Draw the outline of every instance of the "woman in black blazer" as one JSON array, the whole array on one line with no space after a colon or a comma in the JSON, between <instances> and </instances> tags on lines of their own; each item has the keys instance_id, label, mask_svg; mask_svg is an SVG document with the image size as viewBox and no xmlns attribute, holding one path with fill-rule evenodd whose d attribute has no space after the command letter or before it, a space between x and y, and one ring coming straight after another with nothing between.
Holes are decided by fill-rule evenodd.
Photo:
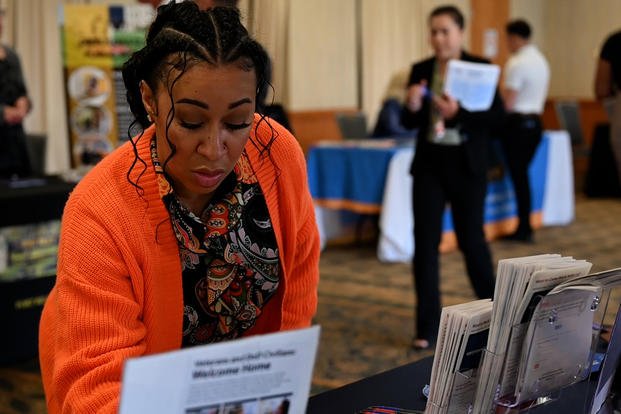
<instances>
[{"instance_id":1,"label":"woman in black blazer","mask_svg":"<svg viewBox=\"0 0 621 414\"><path fill-rule=\"evenodd\" d=\"M461 107L458 101L443 93L443 81L449 59L456 59L474 62L488 62L462 51L464 20L460 10L452 6L442 6L433 10L429 17L430 41L435 56L412 65L402 122L405 128L419 128L416 151L412 167L415 252L413 265L415 292L417 300L416 319L416 333L412 345L415 349L424 349L433 345L437 337L441 308L439 285L438 248L442 233L442 218L447 202L451 208L454 227L459 247L464 256L468 275L478 298L492 298L494 290L494 278L490 253L483 230L484 201L487 190L488 142L490 132L500 121L504 112L502 102L497 92L491 107L487 111L471 112Z\"/></svg>"}]
</instances>

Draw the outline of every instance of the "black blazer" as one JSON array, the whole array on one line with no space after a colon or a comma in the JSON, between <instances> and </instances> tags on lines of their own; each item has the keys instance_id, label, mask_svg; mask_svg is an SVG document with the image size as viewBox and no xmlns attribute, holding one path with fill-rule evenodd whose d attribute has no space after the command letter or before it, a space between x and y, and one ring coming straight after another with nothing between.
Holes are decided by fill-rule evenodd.
<instances>
[{"instance_id":1,"label":"black blazer","mask_svg":"<svg viewBox=\"0 0 621 414\"><path fill-rule=\"evenodd\" d=\"M479 174L486 173L488 166L488 156L489 145L488 141L493 134L495 135L505 115L504 107L497 88L492 105L488 110L472 112L460 107L455 117L446 121L446 127L457 128L466 140L460 147L463 153L465 166L468 172ZM407 128L419 128L416 151L411 170L413 174L418 170L430 170L437 165L437 151L441 151L443 146L430 143L426 138L428 134L431 103L431 99L426 97L420 110L416 113L409 111L406 106L402 113L402 124ZM413 64L409 79L408 86L418 83L425 79L430 87L433 72L435 57ZM489 63L489 61L469 54L462 51L460 60L479 63Z\"/></svg>"}]
</instances>

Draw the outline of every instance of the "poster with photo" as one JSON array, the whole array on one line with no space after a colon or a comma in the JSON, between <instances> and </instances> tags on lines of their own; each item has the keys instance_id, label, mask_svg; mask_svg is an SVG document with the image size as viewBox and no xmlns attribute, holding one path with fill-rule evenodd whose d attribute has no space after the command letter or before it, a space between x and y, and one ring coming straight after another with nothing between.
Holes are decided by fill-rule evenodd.
<instances>
[{"instance_id":1,"label":"poster with photo","mask_svg":"<svg viewBox=\"0 0 621 414\"><path fill-rule=\"evenodd\" d=\"M123 64L133 52L143 46L146 32L154 16L154 10L150 5L139 4L118 6L98 5L65 5L60 12L66 94L67 98L67 112L72 167L92 166L119 145L128 139L128 133L133 117L126 102L121 70Z\"/></svg>"}]
</instances>

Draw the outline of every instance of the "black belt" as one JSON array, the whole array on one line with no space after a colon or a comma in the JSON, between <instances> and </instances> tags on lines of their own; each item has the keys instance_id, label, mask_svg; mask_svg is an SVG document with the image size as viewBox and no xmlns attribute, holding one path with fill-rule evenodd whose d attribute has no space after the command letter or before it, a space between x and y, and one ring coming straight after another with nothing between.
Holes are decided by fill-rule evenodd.
<instances>
[{"instance_id":1,"label":"black belt","mask_svg":"<svg viewBox=\"0 0 621 414\"><path fill-rule=\"evenodd\" d=\"M509 125L513 126L517 126L521 128L527 129L531 129L541 127L542 122L539 114L509 113L507 117L507 121Z\"/></svg>"},{"instance_id":2,"label":"black belt","mask_svg":"<svg viewBox=\"0 0 621 414\"><path fill-rule=\"evenodd\" d=\"M518 118L527 119L539 119L541 115L536 113L519 113L513 112L515 113L510 113L509 116L520 117Z\"/></svg>"}]
</instances>

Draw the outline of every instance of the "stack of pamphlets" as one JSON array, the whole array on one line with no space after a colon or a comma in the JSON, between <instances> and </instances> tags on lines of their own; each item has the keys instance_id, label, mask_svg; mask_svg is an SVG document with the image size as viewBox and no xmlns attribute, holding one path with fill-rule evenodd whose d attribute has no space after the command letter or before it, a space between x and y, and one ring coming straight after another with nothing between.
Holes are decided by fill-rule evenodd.
<instances>
[{"instance_id":1,"label":"stack of pamphlets","mask_svg":"<svg viewBox=\"0 0 621 414\"><path fill-rule=\"evenodd\" d=\"M484 299L467 303L444 307L441 314L439 333L431 375L430 392L425 412L433 414L438 413L466 413L472 403L477 382L476 375L482 352L485 348L487 340L492 310L492 303L490 299Z\"/></svg>"},{"instance_id":2,"label":"stack of pamphlets","mask_svg":"<svg viewBox=\"0 0 621 414\"><path fill-rule=\"evenodd\" d=\"M474 401L473 412L480 413L487 413L491 411L496 398L501 399L508 395L514 395L526 332L535 309L540 300L554 287L573 278L587 275L591 268L591 263L555 254L544 254L533 256L500 260L498 266L494 302L486 351L480 369L487 374L480 377Z\"/></svg>"},{"instance_id":3,"label":"stack of pamphlets","mask_svg":"<svg viewBox=\"0 0 621 414\"><path fill-rule=\"evenodd\" d=\"M0 282L12 281L31 278L54 276L56 271L59 238L60 230L60 219L45 222L5 227L0 229Z\"/></svg>"}]
</instances>

